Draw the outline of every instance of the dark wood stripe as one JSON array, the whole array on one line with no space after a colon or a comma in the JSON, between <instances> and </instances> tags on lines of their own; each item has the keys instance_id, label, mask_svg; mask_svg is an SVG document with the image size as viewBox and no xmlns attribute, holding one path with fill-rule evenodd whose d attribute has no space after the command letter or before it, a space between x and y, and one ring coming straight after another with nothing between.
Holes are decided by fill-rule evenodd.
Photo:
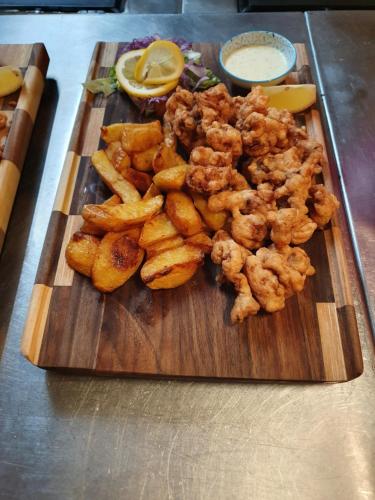
<instances>
[{"instance_id":1,"label":"dark wood stripe","mask_svg":"<svg viewBox=\"0 0 375 500\"><path fill-rule=\"evenodd\" d=\"M55 287L52 293L51 302L39 358L39 366L51 366L59 368L72 367L76 366L85 369L95 369L95 357L101 324L101 319L106 297L97 291L92 285L91 280L76 273L74 277L73 287Z\"/></svg>"},{"instance_id":2,"label":"dark wood stripe","mask_svg":"<svg viewBox=\"0 0 375 500\"><path fill-rule=\"evenodd\" d=\"M5 238L5 233L3 229L1 227L0 229L0 254L2 249L2 248Z\"/></svg>"},{"instance_id":3,"label":"dark wood stripe","mask_svg":"<svg viewBox=\"0 0 375 500\"><path fill-rule=\"evenodd\" d=\"M45 78L47 71L49 64L49 57L44 44L40 43L34 44L29 62L29 65L33 65L38 67Z\"/></svg>"},{"instance_id":4,"label":"dark wood stripe","mask_svg":"<svg viewBox=\"0 0 375 500\"><path fill-rule=\"evenodd\" d=\"M326 244L323 231L317 230L309 241L302 245L301 246L307 253L310 257L311 263L316 269L316 274L308 279L309 286L312 286L313 290L312 297L315 302L335 302L332 280L327 252Z\"/></svg>"},{"instance_id":5,"label":"dark wood stripe","mask_svg":"<svg viewBox=\"0 0 375 500\"><path fill-rule=\"evenodd\" d=\"M61 247L65 231L67 220L67 215L60 212L53 211L51 216L39 265L35 282L37 284L44 284L52 287L54 282L59 256L61 251Z\"/></svg>"},{"instance_id":6,"label":"dark wood stripe","mask_svg":"<svg viewBox=\"0 0 375 500\"><path fill-rule=\"evenodd\" d=\"M340 328L340 332L344 356L347 375L349 380L353 379L359 376L363 373L363 362L361 348L358 333L358 329L354 307L349 304L337 309L338 320Z\"/></svg>"},{"instance_id":7,"label":"dark wood stripe","mask_svg":"<svg viewBox=\"0 0 375 500\"><path fill-rule=\"evenodd\" d=\"M2 158L13 162L21 172L26 154L29 141L32 132L33 124L31 118L27 112L17 108L13 115L12 123L7 140L6 141L3 156Z\"/></svg>"},{"instance_id":8,"label":"dark wood stripe","mask_svg":"<svg viewBox=\"0 0 375 500\"><path fill-rule=\"evenodd\" d=\"M82 209L85 204L96 204L101 203L112 195L111 192L100 179L96 171L92 166L90 157L81 157L73 195L70 210L70 215L77 215L81 213Z\"/></svg>"}]
</instances>

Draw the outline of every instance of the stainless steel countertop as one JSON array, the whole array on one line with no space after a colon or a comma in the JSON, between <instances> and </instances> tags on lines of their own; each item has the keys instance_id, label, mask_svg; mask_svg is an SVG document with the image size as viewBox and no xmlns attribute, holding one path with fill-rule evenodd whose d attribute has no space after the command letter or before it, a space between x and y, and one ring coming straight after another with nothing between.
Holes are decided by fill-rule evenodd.
<instances>
[{"instance_id":1,"label":"stainless steel countertop","mask_svg":"<svg viewBox=\"0 0 375 500\"><path fill-rule=\"evenodd\" d=\"M81 89L95 42L99 40L118 41L157 32L164 36L182 36L195 41L222 41L239 32L254 28L279 31L294 41L308 41L303 14L256 14L244 15L158 16L72 15L0 16L0 43L44 42L51 58L47 85L23 173L0 264L0 498L13 499L184 499L337 499L351 500L375 498L375 395L374 358L359 290L353 282L365 367L364 375L352 382L329 385L292 384L248 384L134 380L70 376L38 369L26 362L19 353L19 345L30 295L56 189L79 101Z\"/></svg>"}]
</instances>

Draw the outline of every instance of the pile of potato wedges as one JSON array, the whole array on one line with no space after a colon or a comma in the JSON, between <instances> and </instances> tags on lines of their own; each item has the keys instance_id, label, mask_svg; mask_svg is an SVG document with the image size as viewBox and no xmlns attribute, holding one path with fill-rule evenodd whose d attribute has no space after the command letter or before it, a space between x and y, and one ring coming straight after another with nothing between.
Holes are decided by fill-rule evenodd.
<instances>
[{"instance_id":1,"label":"pile of potato wedges","mask_svg":"<svg viewBox=\"0 0 375 500\"><path fill-rule=\"evenodd\" d=\"M94 286L102 292L110 292L121 286L140 268L141 279L151 289L175 288L190 280L204 260L204 255L212 250L211 233L223 227L227 216L226 212L214 213L208 210L207 201L203 196L188 191L185 185L187 165L183 158L176 152L174 144L164 138L164 134L159 120L148 123L118 123L102 127L101 136L107 145L106 149L97 151L92 156L92 163L101 179L114 194L102 204L85 205L82 212L83 223L79 231L72 236L66 248L66 260L74 270L91 278Z\"/></svg>"}]
</instances>

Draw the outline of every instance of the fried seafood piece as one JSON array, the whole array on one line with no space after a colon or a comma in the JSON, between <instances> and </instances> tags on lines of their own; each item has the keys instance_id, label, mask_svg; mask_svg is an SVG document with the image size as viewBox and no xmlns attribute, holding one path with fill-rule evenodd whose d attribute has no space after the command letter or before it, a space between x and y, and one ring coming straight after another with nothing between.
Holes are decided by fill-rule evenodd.
<instances>
[{"instance_id":1,"label":"fried seafood piece","mask_svg":"<svg viewBox=\"0 0 375 500\"><path fill-rule=\"evenodd\" d=\"M317 170L314 164L307 159L302 165L298 172L294 172L288 173L284 184L275 190L275 197L278 199L285 197L288 201L289 206L297 209L301 212L307 213L306 202L309 195L309 191L313 183L315 174Z\"/></svg>"},{"instance_id":2,"label":"fried seafood piece","mask_svg":"<svg viewBox=\"0 0 375 500\"><path fill-rule=\"evenodd\" d=\"M326 190L325 186L321 184L317 184L310 188L309 193L312 199L313 204L313 208L311 212L311 217L313 221L317 224L319 228L323 228L331 219L336 210L339 208L340 204L334 194L330 193Z\"/></svg>"},{"instance_id":3,"label":"fried seafood piece","mask_svg":"<svg viewBox=\"0 0 375 500\"><path fill-rule=\"evenodd\" d=\"M306 274L307 276L311 276L315 274L315 268L311 265L310 260L307 254L302 248L298 247L285 246L277 249L277 252L284 256L286 258L288 266L302 274ZM273 251L277 248L272 244L269 248Z\"/></svg>"},{"instance_id":4,"label":"fried seafood piece","mask_svg":"<svg viewBox=\"0 0 375 500\"><path fill-rule=\"evenodd\" d=\"M244 176L234 168L233 168L231 173L230 186L233 190L238 191L245 190L250 188L249 184Z\"/></svg>"},{"instance_id":5,"label":"fried seafood piece","mask_svg":"<svg viewBox=\"0 0 375 500\"><path fill-rule=\"evenodd\" d=\"M268 107L269 97L265 95L262 86L258 86L253 88L251 92L244 97L240 96L234 97L232 100L234 111L235 118L238 123L240 129L241 120L244 120L250 113L255 112L266 114Z\"/></svg>"},{"instance_id":6,"label":"fried seafood piece","mask_svg":"<svg viewBox=\"0 0 375 500\"><path fill-rule=\"evenodd\" d=\"M231 153L234 161L238 159L242 154L242 140L240 131L226 123L220 123L219 121L215 121L206 129L206 136L207 144L217 151L227 152Z\"/></svg>"},{"instance_id":7,"label":"fried seafood piece","mask_svg":"<svg viewBox=\"0 0 375 500\"><path fill-rule=\"evenodd\" d=\"M270 211L267 217L267 221L271 228L270 237L277 247L281 247L285 245L294 244L300 244L309 240L317 227L317 224L313 221L304 213L295 208L283 208L276 211Z\"/></svg>"},{"instance_id":8,"label":"fried seafood piece","mask_svg":"<svg viewBox=\"0 0 375 500\"><path fill-rule=\"evenodd\" d=\"M258 212L266 216L269 211L276 210L276 206L274 203L274 194L269 185L263 185L263 189L259 190L248 189L239 191L231 191L227 190L213 195L208 199L208 209L214 212L225 210L233 211L238 210L246 212L248 214Z\"/></svg>"},{"instance_id":9,"label":"fried seafood piece","mask_svg":"<svg viewBox=\"0 0 375 500\"><path fill-rule=\"evenodd\" d=\"M247 168L250 175L251 182L257 185L266 182L270 182L276 186L280 185L285 182L288 173L297 173L301 166L301 159L302 151L294 146L281 153L273 155L267 155L261 158L254 159L248 166Z\"/></svg>"},{"instance_id":10,"label":"fried seafood piece","mask_svg":"<svg viewBox=\"0 0 375 500\"><path fill-rule=\"evenodd\" d=\"M166 104L166 111L164 115L164 130L168 131L167 138L168 144L174 144L172 132L189 151L195 143L202 139L198 136L197 127L197 113L195 109L195 98L193 93L181 87L177 87L176 91L170 96Z\"/></svg>"},{"instance_id":11,"label":"fried seafood piece","mask_svg":"<svg viewBox=\"0 0 375 500\"><path fill-rule=\"evenodd\" d=\"M244 152L252 157L256 157L263 156L269 153L277 153L287 148L289 144L288 137L288 128L286 124L262 114L254 111L249 114L246 118L237 121L236 126L241 132Z\"/></svg>"},{"instance_id":12,"label":"fried seafood piece","mask_svg":"<svg viewBox=\"0 0 375 500\"><path fill-rule=\"evenodd\" d=\"M233 216L231 223L231 234L235 241L248 249L259 249L267 235L267 218L263 215L258 213L252 214L244 215L237 211Z\"/></svg>"},{"instance_id":13,"label":"fried seafood piece","mask_svg":"<svg viewBox=\"0 0 375 500\"><path fill-rule=\"evenodd\" d=\"M231 312L231 318L232 322L242 321L249 315L255 315L258 311L260 307L257 301L253 298L250 287L245 275L241 271L249 252L239 245L223 230L218 230L213 239L213 248L211 254L211 258L214 263L222 266L223 273L226 279L234 284L237 294L234 305Z\"/></svg>"},{"instance_id":14,"label":"fried seafood piece","mask_svg":"<svg viewBox=\"0 0 375 500\"><path fill-rule=\"evenodd\" d=\"M285 288L282 286L277 277L271 270L264 268L262 259L256 255L251 255L246 258L244 269L244 272L248 280L251 289L256 299L263 308L268 312L275 312L284 308L285 304Z\"/></svg>"},{"instance_id":15,"label":"fried seafood piece","mask_svg":"<svg viewBox=\"0 0 375 500\"><path fill-rule=\"evenodd\" d=\"M286 297L290 297L293 293L302 291L305 283L306 277L315 273L315 269L311 266L309 257L304 250L298 247L294 247L286 246L281 249L277 249L273 244L269 248L263 247L256 252L256 256L261 259L263 268L274 272L285 289Z\"/></svg>"},{"instance_id":16,"label":"fried seafood piece","mask_svg":"<svg viewBox=\"0 0 375 500\"><path fill-rule=\"evenodd\" d=\"M193 149L190 156L190 162L186 176L186 184L192 189L200 193L212 194L227 188L230 182L232 174L232 157L231 153L217 152L211 148L199 146Z\"/></svg>"},{"instance_id":17,"label":"fried seafood piece","mask_svg":"<svg viewBox=\"0 0 375 500\"><path fill-rule=\"evenodd\" d=\"M232 118L234 113L233 100L228 91L227 87L222 82L202 92L195 92L194 95L197 107L197 111L201 114L201 121L202 129L206 132L209 126L211 126L214 121L218 121L221 123L228 123Z\"/></svg>"}]
</instances>

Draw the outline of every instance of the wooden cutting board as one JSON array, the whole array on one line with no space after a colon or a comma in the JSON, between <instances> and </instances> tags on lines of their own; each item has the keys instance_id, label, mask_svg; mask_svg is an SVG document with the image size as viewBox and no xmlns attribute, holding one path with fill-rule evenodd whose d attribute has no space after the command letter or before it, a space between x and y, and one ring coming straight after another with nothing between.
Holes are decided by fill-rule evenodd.
<instances>
[{"instance_id":1,"label":"wooden cutting board","mask_svg":"<svg viewBox=\"0 0 375 500\"><path fill-rule=\"evenodd\" d=\"M36 116L44 87L44 83L49 61L49 57L43 44L24 44L20 45L0 45L0 66L12 65L20 68L24 76L24 83L22 88L12 94L0 99L0 113L7 115L9 128L6 138L5 147L0 163L0 253L3 244L8 223L17 189Z\"/></svg>"},{"instance_id":2,"label":"wooden cutting board","mask_svg":"<svg viewBox=\"0 0 375 500\"><path fill-rule=\"evenodd\" d=\"M361 375L363 368L355 314L352 301L340 231L336 218L326 231L317 231L305 247L317 271L316 275L308 279L304 291L288 299L285 309L274 314L261 313L239 325L231 325L229 316L235 295L230 287L219 287L214 280L218 270L207 257L205 264L191 282L177 289L153 291L145 287L137 275L114 293L105 295L94 289L90 280L72 271L65 262L64 252L71 235L81 224L80 212L85 203L101 203L109 194L90 164L90 155L101 146L100 126L119 121L142 121L139 113L124 94L116 93L107 99L100 96L94 97L84 92L66 159L34 287L22 344L22 352L31 362L43 368L57 368L91 372L97 374L136 375L166 377L200 377L247 380L346 381ZM118 56L122 44L97 43L87 78L106 75ZM290 81L311 81L305 46L298 44L297 72L290 76ZM324 141L318 109L313 109L299 118L305 122L311 136ZM217 64L218 46L203 44L195 47L203 52L204 62L225 80ZM325 184L332 190L331 173L328 167L323 174Z\"/></svg>"}]
</instances>

